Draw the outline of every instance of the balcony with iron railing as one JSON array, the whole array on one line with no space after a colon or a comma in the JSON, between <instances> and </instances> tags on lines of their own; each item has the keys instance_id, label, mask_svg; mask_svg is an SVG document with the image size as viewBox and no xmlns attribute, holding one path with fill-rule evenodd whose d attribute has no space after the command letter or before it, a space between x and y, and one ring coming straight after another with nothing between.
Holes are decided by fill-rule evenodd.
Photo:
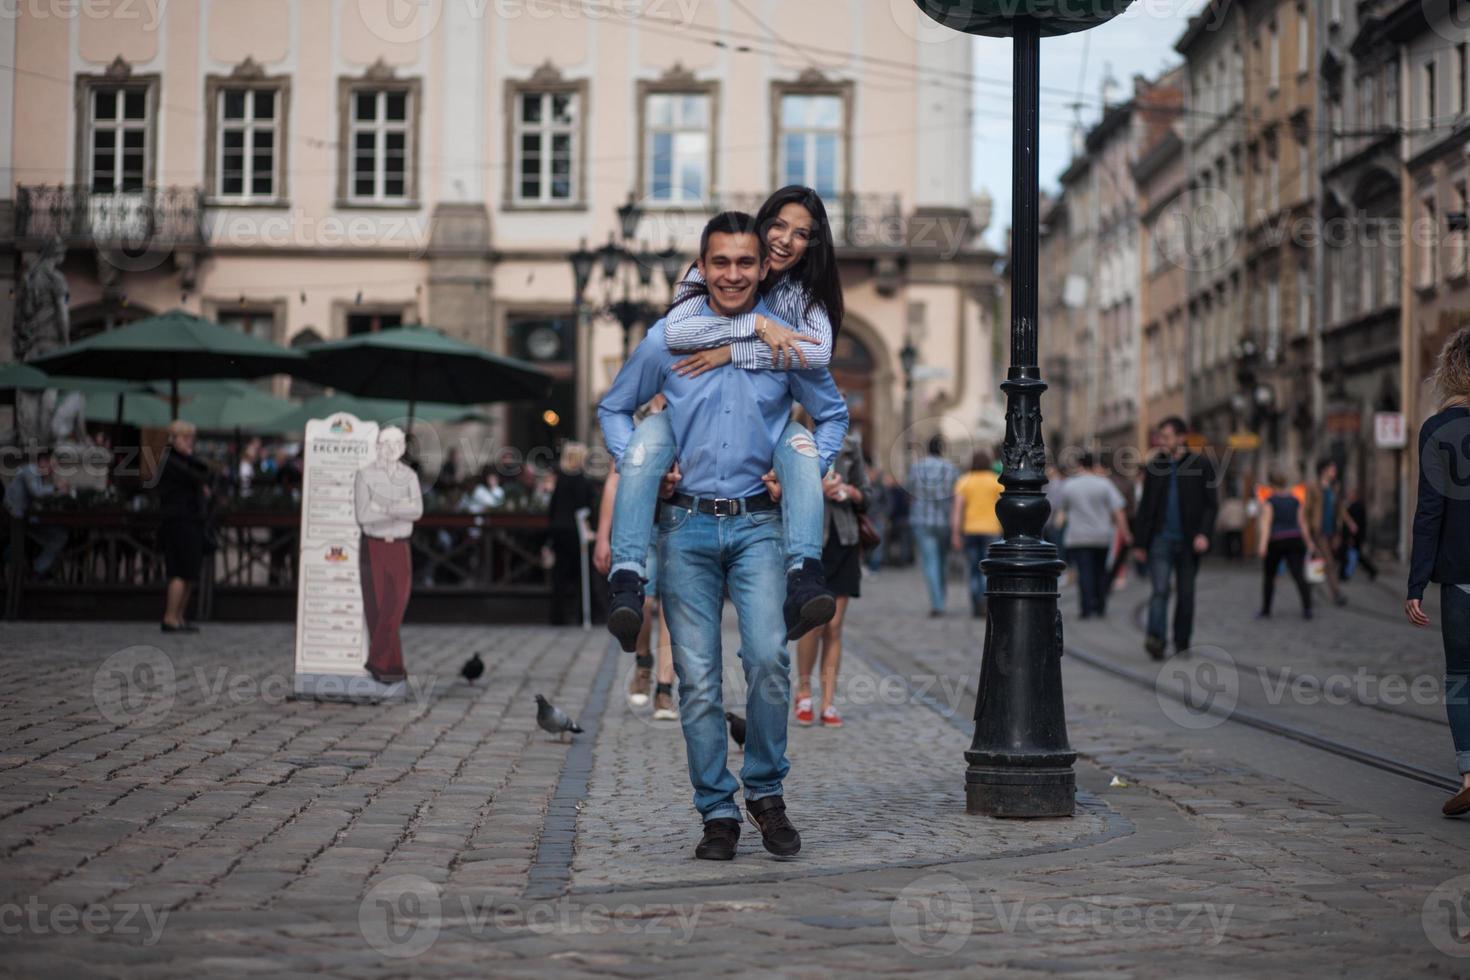
<instances>
[{"instance_id":1,"label":"balcony with iron railing","mask_svg":"<svg viewBox=\"0 0 1470 980\"><path fill-rule=\"evenodd\" d=\"M20 247L33 247L57 235L70 247L93 248L134 253L153 250L202 247L204 243L204 195L201 188L173 186L145 188L120 192L98 192L81 185L20 185L17 192L15 236Z\"/></svg>"}]
</instances>

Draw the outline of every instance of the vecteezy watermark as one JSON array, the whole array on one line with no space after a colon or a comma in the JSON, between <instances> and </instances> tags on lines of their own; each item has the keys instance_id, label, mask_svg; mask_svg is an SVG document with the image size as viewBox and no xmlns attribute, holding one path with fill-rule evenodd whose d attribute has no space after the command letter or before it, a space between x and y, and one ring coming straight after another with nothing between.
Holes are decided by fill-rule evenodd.
<instances>
[{"instance_id":1,"label":"vecteezy watermark","mask_svg":"<svg viewBox=\"0 0 1470 980\"><path fill-rule=\"evenodd\" d=\"M1155 678L1156 701L1164 715L1183 728L1198 730L1213 728L1223 723L1235 708L1239 698L1239 675L1233 658L1222 648L1210 646L1197 646L1190 648L1188 657L1173 657L1161 664Z\"/></svg>"},{"instance_id":2,"label":"vecteezy watermark","mask_svg":"<svg viewBox=\"0 0 1470 980\"><path fill-rule=\"evenodd\" d=\"M358 907L359 932L372 948L383 956L406 959L418 956L429 950L445 927L459 928L472 937L524 933L536 935L613 934L646 936L652 941L686 945L692 940L705 906L701 903L622 903L615 905L577 901L564 897L551 901L522 904L485 904L466 894L446 898L438 885L419 875L407 874L392 876L371 887Z\"/></svg>"},{"instance_id":3,"label":"vecteezy watermark","mask_svg":"<svg viewBox=\"0 0 1470 980\"><path fill-rule=\"evenodd\" d=\"M442 902L439 887L421 875L403 874L382 880L370 889L359 904L358 917L359 931L368 944L382 956L394 958L411 958L422 954L434 944L442 926Z\"/></svg>"},{"instance_id":4,"label":"vecteezy watermark","mask_svg":"<svg viewBox=\"0 0 1470 980\"><path fill-rule=\"evenodd\" d=\"M1224 940L1235 905L1195 902L1160 904L1156 903L1118 904L1112 897L1082 897L1051 902L1005 901L997 894L990 894L987 910L1004 933L1012 934L1022 928L1031 933L1073 931L1099 936L1134 937L1159 934L1202 933L1204 946L1217 946Z\"/></svg>"},{"instance_id":5,"label":"vecteezy watermark","mask_svg":"<svg viewBox=\"0 0 1470 980\"><path fill-rule=\"evenodd\" d=\"M975 911L973 897L968 886L953 875L940 872L923 876L908 884L899 892L890 908L889 922L896 941L906 950L915 955L935 958L953 955L965 945L974 929Z\"/></svg>"},{"instance_id":6,"label":"vecteezy watermark","mask_svg":"<svg viewBox=\"0 0 1470 980\"><path fill-rule=\"evenodd\" d=\"M142 936L142 945L151 947L159 941L169 915L168 910L143 903L92 904L81 906L64 903L47 903L32 895L25 903L0 903L0 936L39 935L73 935L79 932L88 935Z\"/></svg>"},{"instance_id":7,"label":"vecteezy watermark","mask_svg":"<svg viewBox=\"0 0 1470 980\"><path fill-rule=\"evenodd\" d=\"M1459 875L1441 883L1429 893L1421 909L1421 926L1426 937L1434 947L1447 956L1459 958L1470 957L1470 875Z\"/></svg>"},{"instance_id":8,"label":"vecteezy watermark","mask_svg":"<svg viewBox=\"0 0 1470 980\"><path fill-rule=\"evenodd\" d=\"M173 707L177 693L176 675L173 661L158 647L138 645L120 650L107 657L94 673L92 689L94 702L105 719L116 725L123 726L152 727L162 721Z\"/></svg>"},{"instance_id":9,"label":"vecteezy watermark","mask_svg":"<svg viewBox=\"0 0 1470 980\"><path fill-rule=\"evenodd\" d=\"M190 707L244 706L258 703L272 705L284 703L293 695L293 676L277 672L255 675L223 665L212 666L197 665L181 676L172 658L157 646L137 645L115 652L99 665L93 676L93 698L102 716L115 725L139 728L155 727L164 721L175 707L183 690L188 690ZM410 675L407 682L407 701L424 704L431 699L438 680L434 675ZM342 676L344 692L354 674Z\"/></svg>"},{"instance_id":10,"label":"vecteezy watermark","mask_svg":"<svg viewBox=\"0 0 1470 980\"><path fill-rule=\"evenodd\" d=\"M924 875L901 889L890 908L890 926L898 943L912 954L928 957L951 956L960 950L979 925L984 933L997 929L1009 935L1019 932L1052 934L1073 931L1095 936L1118 936L1128 938L1153 934L1201 933L1205 946L1215 946L1224 940L1235 906L1200 902L1119 904L1114 897L1075 897L1053 901L1007 900L996 891L977 899L966 884L951 874L941 872Z\"/></svg>"},{"instance_id":11,"label":"vecteezy watermark","mask_svg":"<svg viewBox=\"0 0 1470 980\"><path fill-rule=\"evenodd\" d=\"M94 20L141 21L145 32L157 31L162 12L169 0L0 0L0 20L24 18L31 20L44 20L49 19L70 20L82 18Z\"/></svg>"}]
</instances>

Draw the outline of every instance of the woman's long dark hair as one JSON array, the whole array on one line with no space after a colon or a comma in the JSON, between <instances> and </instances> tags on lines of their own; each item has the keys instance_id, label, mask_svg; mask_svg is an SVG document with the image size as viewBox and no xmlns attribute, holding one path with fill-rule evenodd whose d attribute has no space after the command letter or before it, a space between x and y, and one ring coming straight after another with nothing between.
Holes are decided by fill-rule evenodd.
<instances>
[{"instance_id":1,"label":"woman's long dark hair","mask_svg":"<svg viewBox=\"0 0 1470 980\"><path fill-rule=\"evenodd\" d=\"M774 192L761 207L756 216L757 229L763 243L770 227L786 204L797 203L811 214L813 224L806 252L798 262L784 273L805 288L809 303L818 303L824 308L831 323L834 348L841 329L844 312L843 294L838 271L832 230L824 203L816 191L806 186L789 185ZM762 283L762 291L770 286Z\"/></svg>"},{"instance_id":2,"label":"woman's long dark hair","mask_svg":"<svg viewBox=\"0 0 1470 980\"><path fill-rule=\"evenodd\" d=\"M812 227L806 251L801 259L782 275L794 278L806 291L808 302L820 304L825 310L832 327L832 340L834 348L840 333L844 312L843 294L837 267L833 235L825 207L820 196L811 188L799 185L789 185L773 193L761 207L756 216L755 227L762 255L766 254L766 234L786 203L796 203L806 209L812 218ZM686 278L679 283L669 309L673 309L691 296L708 293L705 283L689 283ZM761 283L760 289L763 295L776 283L772 276Z\"/></svg>"}]
</instances>

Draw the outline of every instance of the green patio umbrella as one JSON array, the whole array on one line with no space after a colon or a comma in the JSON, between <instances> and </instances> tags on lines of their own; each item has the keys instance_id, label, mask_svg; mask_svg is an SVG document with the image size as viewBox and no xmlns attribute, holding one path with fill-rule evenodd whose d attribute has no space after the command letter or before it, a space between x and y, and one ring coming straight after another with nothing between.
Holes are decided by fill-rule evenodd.
<instances>
[{"instance_id":1,"label":"green patio umbrella","mask_svg":"<svg viewBox=\"0 0 1470 980\"><path fill-rule=\"evenodd\" d=\"M178 381L188 379L254 378L277 373L295 373L306 364L304 355L210 321L177 309L98 334L30 363L51 375L76 375L140 381L167 381L170 385L171 414L178 417Z\"/></svg>"},{"instance_id":2,"label":"green patio umbrella","mask_svg":"<svg viewBox=\"0 0 1470 980\"><path fill-rule=\"evenodd\" d=\"M304 431L307 422L313 419L322 419L339 412L347 412L362 420L376 422L380 424L401 423L406 419L403 400L359 398L342 392L313 398L272 420L266 430L275 433L291 433ZM484 414L470 407L433 402L417 403L416 408L419 420L449 424L474 421L483 422L490 420Z\"/></svg>"},{"instance_id":3,"label":"green patio umbrella","mask_svg":"<svg viewBox=\"0 0 1470 980\"><path fill-rule=\"evenodd\" d=\"M136 383L105 378L54 377L26 362L8 362L0 366L0 404L13 404L16 390L41 390L53 388L65 391L80 391L86 394L100 394L111 395L137 393L145 390L143 386Z\"/></svg>"},{"instance_id":4,"label":"green patio umbrella","mask_svg":"<svg viewBox=\"0 0 1470 980\"><path fill-rule=\"evenodd\" d=\"M362 397L407 401L407 418L411 424L419 399L463 405L545 398L549 394L552 380L548 374L522 361L489 353L425 325L410 325L302 347L309 359L302 376L318 383Z\"/></svg>"},{"instance_id":5,"label":"green patio umbrella","mask_svg":"<svg viewBox=\"0 0 1470 980\"><path fill-rule=\"evenodd\" d=\"M216 432L235 430L252 433L267 434L281 431L270 427L270 423L295 407L293 402L273 395L254 383L235 380L200 380L180 382L178 386L180 403L177 417L192 423L201 430ZM169 397L166 392L159 392L165 398Z\"/></svg>"}]
</instances>

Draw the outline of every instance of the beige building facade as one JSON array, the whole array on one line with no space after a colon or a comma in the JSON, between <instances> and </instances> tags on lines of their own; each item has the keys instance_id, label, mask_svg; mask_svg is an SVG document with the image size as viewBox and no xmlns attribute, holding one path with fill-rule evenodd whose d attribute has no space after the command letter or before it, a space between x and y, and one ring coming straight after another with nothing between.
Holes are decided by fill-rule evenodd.
<instances>
[{"instance_id":1,"label":"beige building facade","mask_svg":"<svg viewBox=\"0 0 1470 980\"><path fill-rule=\"evenodd\" d=\"M855 1L729 4L434 0L398 5L347 0L182 0L126 17L113 5L105 17L26 4L0 23L0 55L19 69L5 77L6 120L0 130L4 271L13 283L51 234L67 242L73 338L177 305L287 345L422 321L491 350L536 362L558 379L549 405L494 407L489 440L526 446L573 437L597 439L593 407L621 363L623 332L605 310L610 291L598 273L578 304L569 256L583 241L595 250L619 230L617 208L632 197L644 212L629 250L692 261L704 217L723 206L754 208L773 187L798 182L819 189L833 217L848 312L833 367L871 452L882 456L902 447L904 380L898 352L910 340L918 351L912 410L918 438L941 424L954 435L1000 438L994 320L1003 306L994 255L979 239L989 216L971 194L970 43L920 25L917 9ZM669 295L663 275L624 270L636 295L661 305Z\"/></svg>"}]
</instances>

